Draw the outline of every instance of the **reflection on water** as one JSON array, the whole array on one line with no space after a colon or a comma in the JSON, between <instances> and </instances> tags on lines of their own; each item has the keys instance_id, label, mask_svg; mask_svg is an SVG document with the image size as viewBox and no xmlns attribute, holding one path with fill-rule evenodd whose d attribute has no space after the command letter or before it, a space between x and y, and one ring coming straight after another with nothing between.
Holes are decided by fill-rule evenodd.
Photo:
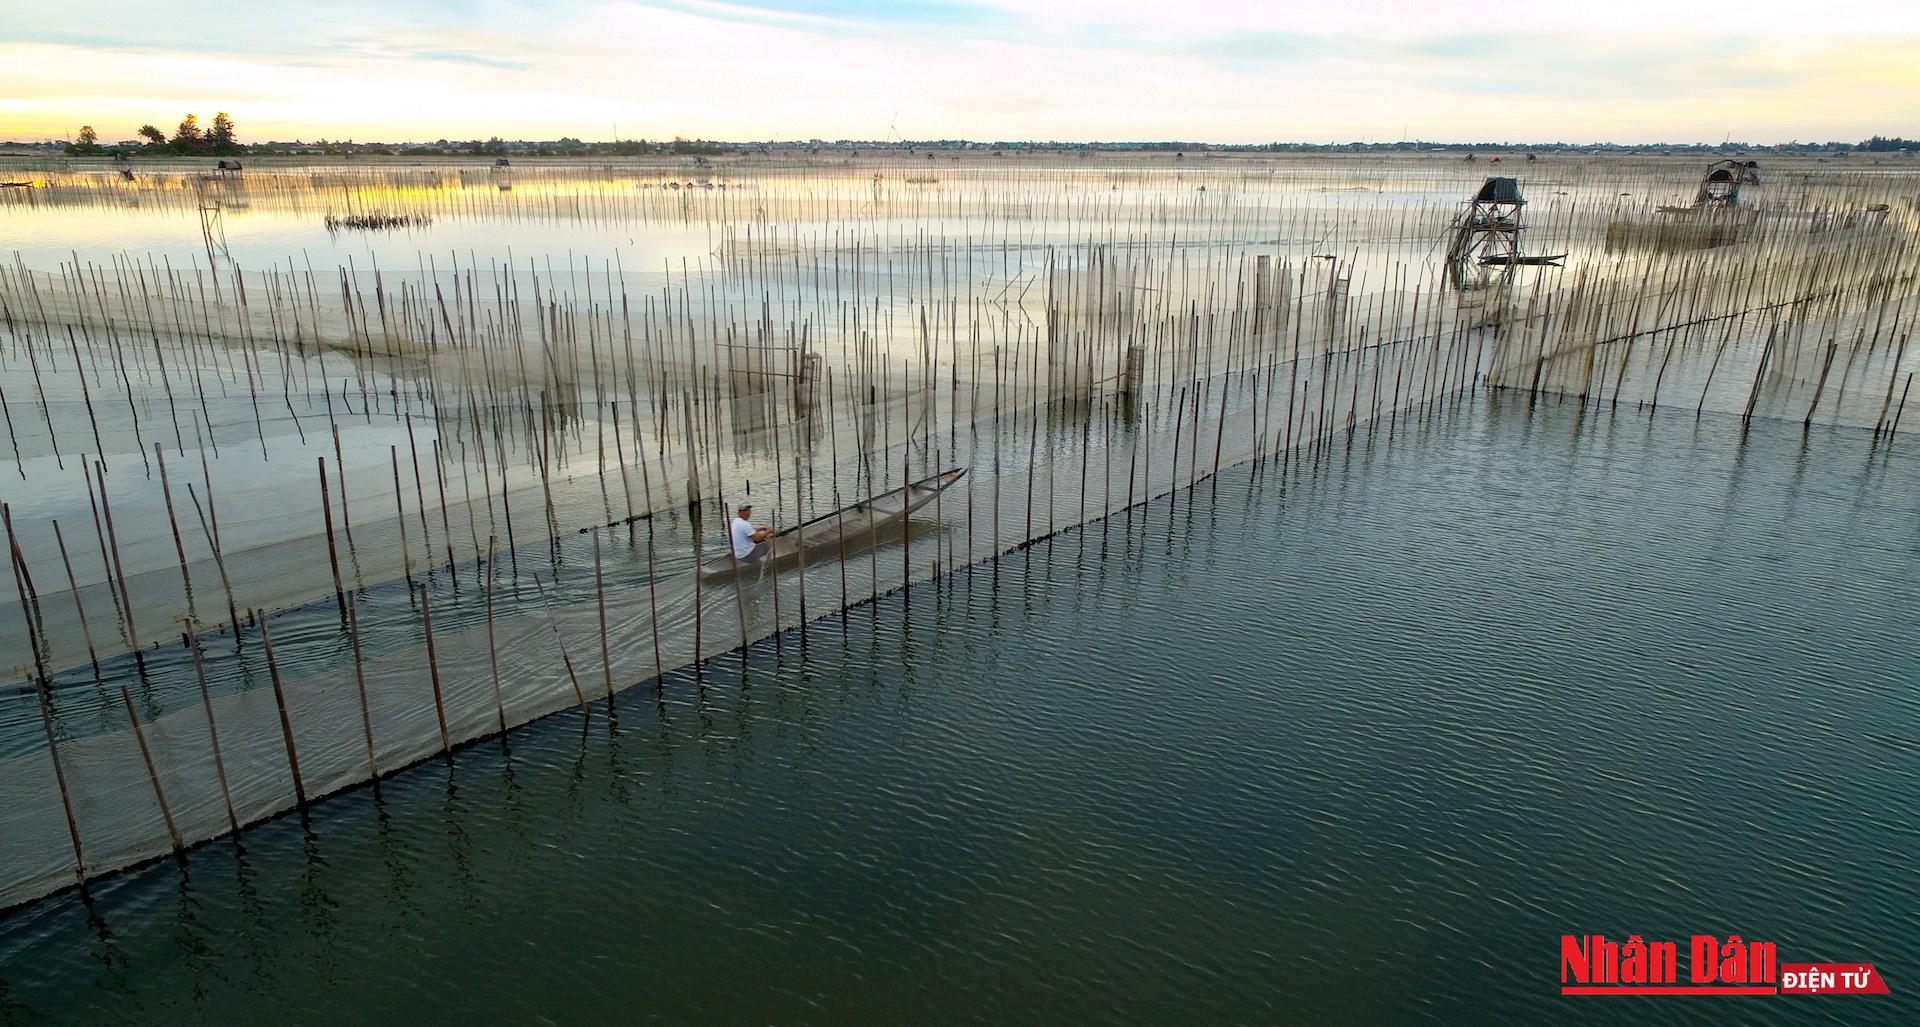
<instances>
[{"instance_id":1,"label":"reflection on water","mask_svg":"<svg viewBox=\"0 0 1920 1027\"><path fill-rule=\"evenodd\" d=\"M1614 418L1502 398L1440 417L1401 417L1305 463L1268 463L822 622L621 697L616 719L566 713L291 817L97 886L18 911L0 924L0 1021L95 1023L1089 1022L1800 1023L1806 1010L1778 1000L1561 999L1553 971L1561 933L1678 940L1709 931L1777 942L1782 961L1871 960L1895 980L1890 998L1845 1000L1845 1023L1912 1023L1915 993L1894 974L1920 961L1911 858L1920 713L1912 694L1920 571L1912 496L1920 465L1907 449L1873 449L1863 433L1668 415Z\"/></svg>"}]
</instances>

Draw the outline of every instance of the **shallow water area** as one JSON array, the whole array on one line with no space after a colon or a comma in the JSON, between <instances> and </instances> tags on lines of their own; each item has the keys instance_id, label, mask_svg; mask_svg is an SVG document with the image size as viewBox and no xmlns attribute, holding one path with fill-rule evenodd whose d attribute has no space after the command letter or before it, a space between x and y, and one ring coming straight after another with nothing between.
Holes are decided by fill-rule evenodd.
<instances>
[{"instance_id":1,"label":"shallow water area","mask_svg":"<svg viewBox=\"0 0 1920 1027\"><path fill-rule=\"evenodd\" d=\"M472 161L254 162L240 175L215 174L202 161L136 162L129 182L97 161L70 161L58 170L16 172L40 187L0 198L6 255L41 270L74 260L104 263L116 254L188 268L230 263L248 269L385 268L389 276L467 260L566 268L570 259L619 260L625 271L650 284L663 266L706 262L728 244L749 237L830 238L854 225L913 237L932 230L1000 253L1004 235L1015 235L1016 254L1034 263L1048 246L1070 251L1089 230L1123 225L1141 239L1174 222L1183 228L1174 250L1235 242L1355 256L1372 265L1376 281L1390 274L1385 244L1426 245L1486 174L1519 175L1535 193L1536 232L1553 252L1592 248L1568 232L1575 214L1679 200L1697 173L1695 160L1628 161L1571 155L1533 164L1462 162L1457 156L1225 155L1176 160L1169 154L1062 155L1038 153L1000 159L972 152L929 162L891 151L856 159L731 157L710 164L665 157L613 162L558 162L498 170ZM382 230L328 229L324 219L373 212L411 218L410 224ZM1374 223L1377 210L1394 207L1393 223Z\"/></svg>"},{"instance_id":2,"label":"shallow water area","mask_svg":"<svg viewBox=\"0 0 1920 1027\"><path fill-rule=\"evenodd\" d=\"M19 910L0 922L0 1023L1193 1022L1912 1023L1920 961L1914 867L1920 545L1914 510L1920 450L1852 431L1496 395L1383 419L1308 452L1232 469L1199 486L725 656L601 703L462 750L223 842ZM1888 998L1563 999L1554 978L1561 934L1680 942L1699 932L1777 943L1782 962L1867 960L1892 982Z\"/></svg>"}]
</instances>

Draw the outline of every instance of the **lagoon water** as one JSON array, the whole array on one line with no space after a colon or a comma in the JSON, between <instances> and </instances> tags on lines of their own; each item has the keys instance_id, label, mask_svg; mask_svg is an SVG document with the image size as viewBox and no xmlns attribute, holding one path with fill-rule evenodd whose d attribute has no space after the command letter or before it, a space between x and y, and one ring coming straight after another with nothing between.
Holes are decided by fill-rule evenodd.
<instances>
[{"instance_id":1,"label":"lagoon water","mask_svg":"<svg viewBox=\"0 0 1920 1027\"><path fill-rule=\"evenodd\" d=\"M620 697L616 716L561 714L243 834L0 918L0 1023L439 1024L740 1023L1911 1023L1920 1017L1920 700L1920 447L1875 445L1864 432L1481 396L1447 410L1383 422L1304 457L1233 469L1196 489L868 605ZM1781 962L1872 961L1894 990L1883 998L1563 998L1557 989L1561 934L1680 942L1697 933L1776 942Z\"/></svg>"}]
</instances>

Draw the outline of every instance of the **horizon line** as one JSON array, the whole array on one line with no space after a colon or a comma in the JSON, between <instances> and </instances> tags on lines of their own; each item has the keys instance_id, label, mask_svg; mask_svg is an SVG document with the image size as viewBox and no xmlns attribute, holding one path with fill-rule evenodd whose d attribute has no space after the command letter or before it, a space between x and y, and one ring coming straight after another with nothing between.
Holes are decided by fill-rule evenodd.
<instances>
[{"instance_id":1,"label":"horizon line","mask_svg":"<svg viewBox=\"0 0 1920 1027\"><path fill-rule=\"evenodd\" d=\"M1197 140L985 140L958 138L910 140L880 139L743 139L633 137L589 141L567 135L551 139L453 138L392 140L318 139L265 140L237 144L243 147L404 147L416 149L471 146L475 144L523 148L563 146L606 147L636 144L669 150L677 144L748 151L756 148L917 150L926 149L1075 149L1227 151L1231 152L1429 149L1546 150L1624 150L1677 149L1722 151L1783 148L1865 148L1875 143L1894 144L1886 152L1920 150L1920 139L1875 135L1862 140L1793 140L1769 142L1729 141L1714 143L1705 141L1575 142L1564 140L1525 142L1409 139L1386 142L1357 140L1344 142L1276 141L1252 143ZM0 140L0 147L56 147L72 144L71 137ZM133 140L96 143L100 151L146 146Z\"/></svg>"}]
</instances>

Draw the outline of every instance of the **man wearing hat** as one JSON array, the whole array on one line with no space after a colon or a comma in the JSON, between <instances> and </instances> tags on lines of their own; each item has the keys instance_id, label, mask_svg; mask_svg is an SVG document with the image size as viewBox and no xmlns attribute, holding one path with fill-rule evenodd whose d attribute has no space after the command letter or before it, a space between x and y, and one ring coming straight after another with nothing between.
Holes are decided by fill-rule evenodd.
<instances>
[{"instance_id":1,"label":"man wearing hat","mask_svg":"<svg viewBox=\"0 0 1920 1027\"><path fill-rule=\"evenodd\" d=\"M731 522L731 543L734 557L742 564L758 561L766 557L771 548L770 539L774 533L772 528L755 528L750 519L752 510L751 504L743 504L738 509L736 515Z\"/></svg>"}]
</instances>

